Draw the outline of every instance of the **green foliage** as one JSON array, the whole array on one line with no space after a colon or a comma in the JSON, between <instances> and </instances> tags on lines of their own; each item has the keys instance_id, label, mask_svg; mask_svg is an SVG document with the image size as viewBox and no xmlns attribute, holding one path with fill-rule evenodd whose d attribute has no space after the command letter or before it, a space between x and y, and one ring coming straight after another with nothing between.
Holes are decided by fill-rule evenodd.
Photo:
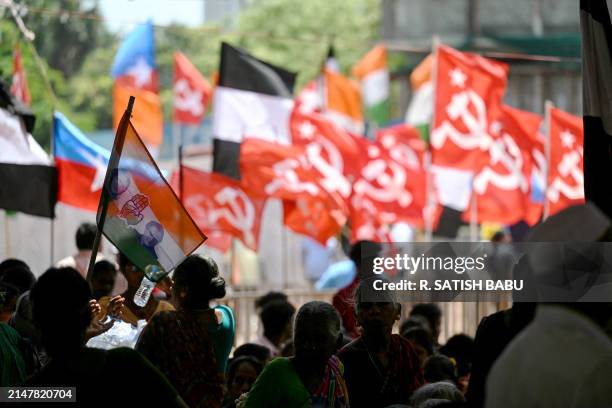
<instances>
[{"instance_id":1,"label":"green foliage","mask_svg":"<svg viewBox=\"0 0 612 408\"><path fill-rule=\"evenodd\" d=\"M239 17L235 26L228 32L214 26L188 28L177 24L162 28L156 27L156 55L160 78L161 95L166 120L170 120L172 100L173 55L175 51L182 51L209 80L218 67L221 41L226 41L245 48L256 56L298 73L298 89L317 75L326 56L329 45L333 42L342 70L346 73L374 45L379 35L380 13L380 0L255 0ZM97 1L76 0L32 0L27 3L32 9L25 17L26 25L36 33L35 45L47 70L57 101L52 98L34 58L30 44L22 42L21 48L37 121L33 136L45 147L49 148L52 114L54 108L62 111L85 132L110 128L112 124L112 79L110 69L120 40L107 32L104 24L98 19ZM21 35L5 11L5 18L0 21L0 75L10 82L12 70L12 52ZM82 18L71 16L61 11L79 12ZM52 11L48 13L40 13L40 7Z\"/></svg>"},{"instance_id":2,"label":"green foliage","mask_svg":"<svg viewBox=\"0 0 612 408\"><path fill-rule=\"evenodd\" d=\"M348 73L353 65L372 47L379 36L379 27L381 15L379 0L310 0L306 1L296 0L257 0L241 14L237 27L238 31L249 33L233 40L257 56L299 73L298 88L316 76L322 63L326 57L329 45L333 43L342 71Z\"/></svg>"},{"instance_id":3,"label":"green foliage","mask_svg":"<svg viewBox=\"0 0 612 408\"><path fill-rule=\"evenodd\" d=\"M50 66L62 72L67 79L78 71L88 54L104 43L108 36L101 20L97 7L97 2L87 2L80 0L29 0L26 5L33 10L24 17L25 24L36 34L34 43L39 53L47 62Z\"/></svg>"}]
</instances>

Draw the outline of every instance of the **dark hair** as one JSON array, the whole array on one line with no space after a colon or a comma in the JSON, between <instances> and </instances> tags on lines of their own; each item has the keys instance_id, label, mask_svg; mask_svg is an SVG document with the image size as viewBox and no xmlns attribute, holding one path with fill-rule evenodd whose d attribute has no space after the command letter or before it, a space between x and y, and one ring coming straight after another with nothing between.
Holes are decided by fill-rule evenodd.
<instances>
[{"instance_id":1,"label":"dark hair","mask_svg":"<svg viewBox=\"0 0 612 408\"><path fill-rule=\"evenodd\" d=\"M225 281L219 274L217 265L213 259L209 257L201 257L197 255L190 255L175 269L174 276L174 283L177 290L183 290L187 293L182 306L189 309L207 307L210 300L223 298L226 294Z\"/></svg>"},{"instance_id":2,"label":"dark hair","mask_svg":"<svg viewBox=\"0 0 612 408\"><path fill-rule=\"evenodd\" d=\"M271 357L271 353L270 349L264 346L258 344L252 343L246 343L234 349L233 357L236 358L244 356L248 356L252 357L256 359L263 364Z\"/></svg>"},{"instance_id":3,"label":"dark hair","mask_svg":"<svg viewBox=\"0 0 612 408\"><path fill-rule=\"evenodd\" d=\"M410 312L410 317L417 315L424 316L427 320L433 324L436 320L442 318L442 312L439 306L433 303L421 303L413 306Z\"/></svg>"},{"instance_id":4,"label":"dark hair","mask_svg":"<svg viewBox=\"0 0 612 408\"><path fill-rule=\"evenodd\" d=\"M285 293L281 292L270 291L256 299L255 303L255 307L259 309L261 309L267 304L273 301L278 300L288 301L288 297Z\"/></svg>"},{"instance_id":5,"label":"dark hair","mask_svg":"<svg viewBox=\"0 0 612 408\"><path fill-rule=\"evenodd\" d=\"M77 349L84 344L84 335L91 319L91 311L88 303L92 296L89 284L75 269L68 267L64 268L50 268L41 276L33 287L30 293L34 323L41 332L43 343L49 354Z\"/></svg>"},{"instance_id":6,"label":"dark hair","mask_svg":"<svg viewBox=\"0 0 612 408\"><path fill-rule=\"evenodd\" d=\"M92 223L82 223L78 228L75 235L76 245L79 250L92 250L94 242L97 231L97 226Z\"/></svg>"},{"instance_id":7,"label":"dark hair","mask_svg":"<svg viewBox=\"0 0 612 408\"><path fill-rule=\"evenodd\" d=\"M11 284L4 282L0 282L0 312L5 311L14 312L14 310L9 310L7 309L9 305L16 306L17 300L21 293L18 288Z\"/></svg>"},{"instance_id":8,"label":"dark hair","mask_svg":"<svg viewBox=\"0 0 612 408\"><path fill-rule=\"evenodd\" d=\"M417 344L427 351L428 355L432 355L434 351L434 347L430 332L426 329L422 327L412 327L407 330L401 331L401 335L406 339Z\"/></svg>"},{"instance_id":9,"label":"dark hair","mask_svg":"<svg viewBox=\"0 0 612 408\"><path fill-rule=\"evenodd\" d=\"M231 384L235 376L237 370L241 364L246 363L250 364L254 368L258 376L262 372L263 368L263 363L251 356L241 356L233 358L229 364L227 374L227 382L228 386Z\"/></svg>"},{"instance_id":10,"label":"dark hair","mask_svg":"<svg viewBox=\"0 0 612 408\"><path fill-rule=\"evenodd\" d=\"M471 370L472 361L474 349L474 341L472 337L464 334L458 334L451 337L444 346L439 349L440 353L456 360L458 375L461 376L467 375Z\"/></svg>"},{"instance_id":11,"label":"dark hair","mask_svg":"<svg viewBox=\"0 0 612 408\"><path fill-rule=\"evenodd\" d=\"M373 267L372 263L374 258L381 252L382 248L381 244L375 242L362 240L355 243L351 246L349 253L349 257L353 262L357 269L357 276L364 278L372 276Z\"/></svg>"},{"instance_id":12,"label":"dark hair","mask_svg":"<svg viewBox=\"0 0 612 408\"><path fill-rule=\"evenodd\" d=\"M329 322L339 331L341 327L340 317L336 309L329 303L321 301L311 301L301 306L295 317L295 329L294 333L298 331L297 329L303 325L320 324L324 322Z\"/></svg>"},{"instance_id":13,"label":"dark hair","mask_svg":"<svg viewBox=\"0 0 612 408\"><path fill-rule=\"evenodd\" d=\"M425 381L429 383L433 383L441 381L451 381L456 384L457 382L457 374L455 365L449 357L441 354L437 354L431 356L426 359L423 368L423 373Z\"/></svg>"},{"instance_id":14,"label":"dark hair","mask_svg":"<svg viewBox=\"0 0 612 408\"><path fill-rule=\"evenodd\" d=\"M280 335L291 321L295 312L295 308L292 304L285 300L276 300L266 304L261 311L260 316L264 330L264 335L269 339Z\"/></svg>"},{"instance_id":15,"label":"dark hair","mask_svg":"<svg viewBox=\"0 0 612 408\"><path fill-rule=\"evenodd\" d=\"M132 261L129 260L127 256L126 256L121 252L118 253L117 262L119 266L119 269L121 273L125 274L126 269L129 265L133 265L135 266ZM136 269L140 271L140 269L136 267Z\"/></svg>"},{"instance_id":16,"label":"dark hair","mask_svg":"<svg viewBox=\"0 0 612 408\"><path fill-rule=\"evenodd\" d=\"M5 268L0 276L0 282L9 284L17 288L20 294L30 290L36 281L36 278L29 268L25 263L19 262L10 267Z\"/></svg>"},{"instance_id":17,"label":"dark hair","mask_svg":"<svg viewBox=\"0 0 612 408\"><path fill-rule=\"evenodd\" d=\"M101 273L107 272L111 272L115 275L117 271L115 265L111 262L107 260L101 260L97 262L96 262L93 269L92 275L92 279L96 276Z\"/></svg>"},{"instance_id":18,"label":"dark hair","mask_svg":"<svg viewBox=\"0 0 612 408\"><path fill-rule=\"evenodd\" d=\"M23 261L18 259L12 258L8 258L6 259L0 263L0 278L1 278L5 271L11 268L16 267L23 267L29 269L30 269L28 265Z\"/></svg>"},{"instance_id":19,"label":"dark hair","mask_svg":"<svg viewBox=\"0 0 612 408\"><path fill-rule=\"evenodd\" d=\"M407 331L414 328L421 328L429 332L429 321L422 316L418 315L416 316L412 316L405 320L401 323L399 333L403 335Z\"/></svg>"},{"instance_id":20,"label":"dark hair","mask_svg":"<svg viewBox=\"0 0 612 408\"><path fill-rule=\"evenodd\" d=\"M373 284L376 279L386 283L390 282L385 276L371 276L360 280L358 285L355 290L353 300L353 306L355 311L358 315L361 303L392 303L398 305L396 293L390 290L378 290L374 289Z\"/></svg>"}]
</instances>

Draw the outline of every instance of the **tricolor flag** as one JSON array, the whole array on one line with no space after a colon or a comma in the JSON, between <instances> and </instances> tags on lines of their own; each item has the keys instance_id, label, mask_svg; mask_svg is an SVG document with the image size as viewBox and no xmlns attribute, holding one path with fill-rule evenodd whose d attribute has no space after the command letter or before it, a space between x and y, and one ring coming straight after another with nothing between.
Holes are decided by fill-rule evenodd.
<instances>
[{"instance_id":1,"label":"tricolor flag","mask_svg":"<svg viewBox=\"0 0 612 408\"><path fill-rule=\"evenodd\" d=\"M209 83L185 55L179 52L174 52L174 122L181 124L198 126L201 122L212 97L212 89Z\"/></svg>"},{"instance_id":2,"label":"tricolor flag","mask_svg":"<svg viewBox=\"0 0 612 408\"><path fill-rule=\"evenodd\" d=\"M295 79L295 74L256 58L243 50L222 42L218 85L215 90L213 120L214 149L213 154L213 171L235 178L240 179L239 160L241 142L246 138L256 138L283 144L290 144L289 118L293 107L292 95Z\"/></svg>"},{"instance_id":3,"label":"tricolor flag","mask_svg":"<svg viewBox=\"0 0 612 408\"><path fill-rule=\"evenodd\" d=\"M363 114L361 104L361 94L358 83L344 76L338 72L325 68L322 74L324 93L324 99L322 111L324 115L346 130L358 134L363 134L364 130Z\"/></svg>"},{"instance_id":4,"label":"tricolor flag","mask_svg":"<svg viewBox=\"0 0 612 408\"><path fill-rule=\"evenodd\" d=\"M30 134L34 123L34 118L29 111L25 112L22 106L12 98L5 83L0 81L0 208L11 211L16 211L39 216L53 218L57 192L57 174L47 154Z\"/></svg>"},{"instance_id":5,"label":"tricolor flag","mask_svg":"<svg viewBox=\"0 0 612 408\"><path fill-rule=\"evenodd\" d=\"M20 50L18 46L14 49L13 58L13 73L11 89L12 94L21 102L26 106L30 106L31 102L31 98L29 90Z\"/></svg>"},{"instance_id":6,"label":"tricolor flag","mask_svg":"<svg viewBox=\"0 0 612 408\"><path fill-rule=\"evenodd\" d=\"M610 104L612 100L612 26L609 6L609 1L599 0L580 0L582 43L583 106L584 134L584 192L587 200L594 202L607 216L612 216L612 185L603 178L610 173L612 166L612 110Z\"/></svg>"},{"instance_id":7,"label":"tricolor flag","mask_svg":"<svg viewBox=\"0 0 612 408\"><path fill-rule=\"evenodd\" d=\"M106 175L98 213L98 226L111 243L144 273L149 280L156 282L177 266L207 238L202 234L160 172L130 120L130 113L128 109L121 120L112 150Z\"/></svg>"},{"instance_id":8,"label":"tricolor flag","mask_svg":"<svg viewBox=\"0 0 612 408\"><path fill-rule=\"evenodd\" d=\"M90 140L60 112L55 112L53 118L55 163L58 171L58 201L88 211L97 211L108 163L110 152Z\"/></svg>"},{"instance_id":9,"label":"tricolor flag","mask_svg":"<svg viewBox=\"0 0 612 408\"><path fill-rule=\"evenodd\" d=\"M382 45L378 45L366 54L352 69L353 76L359 79L361 83L361 92L366 112L367 117L375 123L377 127L382 127L389 121L389 115L390 77L387 62L387 53L386 48Z\"/></svg>"},{"instance_id":10,"label":"tricolor flag","mask_svg":"<svg viewBox=\"0 0 612 408\"><path fill-rule=\"evenodd\" d=\"M154 32L152 22L148 22L140 25L125 38L116 55L112 68L111 73L115 81L113 91L113 124L116 129L131 95L136 96L139 106L133 117L134 126L138 128L144 142L155 152L162 142L163 134L163 118L159 90L159 82L155 58Z\"/></svg>"},{"instance_id":11,"label":"tricolor flag","mask_svg":"<svg viewBox=\"0 0 612 408\"><path fill-rule=\"evenodd\" d=\"M429 140L429 128L432 120L433 112L433 86L432 75L433 55L429 54L412 72L410 76L410 80L412 93L411 100L406 115L405 121L410 125L417 128L425 140Z\"/></svg>"}]
</instances>

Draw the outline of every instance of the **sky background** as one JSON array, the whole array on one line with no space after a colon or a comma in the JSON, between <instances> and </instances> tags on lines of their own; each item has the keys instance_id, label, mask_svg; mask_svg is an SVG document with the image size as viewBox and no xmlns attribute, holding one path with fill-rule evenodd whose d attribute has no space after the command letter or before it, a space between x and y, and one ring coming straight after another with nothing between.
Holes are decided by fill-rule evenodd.
<instances>
[{"instance_id":1,"label":"sky background","mask_svg":"<svg viewBox=\"0 0 612 408\"><path fill-rule=\"evenodd\" d=\"M105 19L108 27L112 32L124 33L132 29L134 25L145 21L149 18L152 18L154 24L163 25L167 25L171 23L179 23L190 26L196 26L202 24L204 17L204 0L101 0L99 4L101 12Z\"/></svg>"}]
</instances>

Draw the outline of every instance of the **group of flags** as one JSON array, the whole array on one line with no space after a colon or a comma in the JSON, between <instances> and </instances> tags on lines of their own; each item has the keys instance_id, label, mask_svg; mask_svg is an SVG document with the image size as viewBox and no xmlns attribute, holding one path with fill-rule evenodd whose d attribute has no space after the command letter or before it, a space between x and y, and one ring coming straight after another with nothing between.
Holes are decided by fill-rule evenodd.
<instances>
[{"instance_id":1,"label":"group of flags","mask_svg":"<svg viewBox=\"0 0 612 408\"><path fill-rule=\"evenodd\" d=\"M131 241L156 242L154 253L174 258L184 243L181 235L194 221L201 230L217 236L220 249L227 249L230 236L240 239L247 247L257 251L264 207L268 197L282 200L284 226L323 243L350 224L352 240L389 241L391 226L404 222L418 228L435 230L445 205L461 210L464 220L489 221L510 225L524 220L530 225L584 199L582 120L552 106L546 106L546 118L503 104L509 70L506 64L441 45L412 74L414 96L407 116L410 123L384 127L388 123L390 89L386 50L382 44L374 48L352 69L354 80L340 74L331 52L319 75L294 97L295 73L259 59L242 49L223 42L218 75L214 88L182 53L174 53L174 122L189 125L200 124L208 106L213 105L213 172L182 166L172 176L172 184L187 212L176 227L166 227L170 209L183 209L172 189L150 189L165 184L152 158L162 141L163 128L152 24L140 25L120 46L112 68L115 126L124 123L124 148L117 152L125 177L108 175L112 153L93 143L59 111L54 114L54 146L58 201L91 211L98 211L105 184L115 205L109 208L110 221L134 231L112 238L119 243ZM16 57L13 93L25 100L28 93L20 60ZM136 106L127 125L123 110L130 96L136 96ZM125 200L117 200L117 185L129 184ZM366 119L373 130L373 138L365 137ZM171 265L161 255L156 258L163 269ZM188 239L189 246L198 240L197 234ZM164 208L162 202L179 203Z\"/></svg>"}]
</instances>

